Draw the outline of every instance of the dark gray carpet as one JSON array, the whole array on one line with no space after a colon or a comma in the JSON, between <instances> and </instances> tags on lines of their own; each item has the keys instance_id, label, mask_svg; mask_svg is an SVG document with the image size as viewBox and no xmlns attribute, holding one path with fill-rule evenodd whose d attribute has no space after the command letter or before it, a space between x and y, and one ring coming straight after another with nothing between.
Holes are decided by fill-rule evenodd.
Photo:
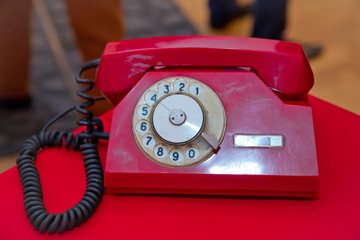
<instances>
[{"instance_id":1,"label":"dark gray carpet","mask_svg":"<svg viewBox=\"0 0 360 240\"><path fill-rule=\"evenodd\" d=\"M43 124L60 112L75 104L63 80L63 76L59 70L42 27L38 16L34 12L33 17L32 53L31 66L31 73L33 96L33 103L31 108L19 111L13 111L0 109L0 156L17 152L24 140L30 136L39 132ZM128 39L145 37L175 35L193 35L197 33L172 1L166 0L122 0L125 13L125 21ZM47 6L58 33L68 61L74 74L80 65L80 58L68 20L64 4L62 1L56 1L46 0ZM75 123L78 116L75 112L57 122L54 128L65 130L71 130L77 127Z\"/></svg>"}]
</instances>

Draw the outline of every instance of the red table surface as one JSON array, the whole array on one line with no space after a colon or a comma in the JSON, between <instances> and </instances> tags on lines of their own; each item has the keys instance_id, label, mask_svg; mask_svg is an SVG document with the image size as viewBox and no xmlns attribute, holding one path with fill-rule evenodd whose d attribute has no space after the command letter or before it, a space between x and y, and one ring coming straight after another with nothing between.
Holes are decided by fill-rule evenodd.
<instances>
[{"instance_id":1,"label":"red table surface","mask_svg":"<svg viewBox=\"0 0 360 240\"><path fill-rule=\"evenodd\" d=\"M360 156L359 152L360 120L359 116L316 98L310 97L313 109L320 177L320 194L317 200L273 198L182 196L160 196L124 195L118 196L104 195L102 202L95 214L83 225L63 234L41 234L33 229L26 217L23 205L22 189L18 173L15 167L0 175L0 239L108 239L112 238L127 239L302 239L360 239ZM85 190L85 174L80 153L62 149L49 149L39 153L36 162L41 178L45 204L49 212L57 213L65 210L78 202ZM111 111L103 116L107 132L111 121ZM106 144L103 142L100 150L102 159L106 157Z\"/></svg>"}]
</instances>

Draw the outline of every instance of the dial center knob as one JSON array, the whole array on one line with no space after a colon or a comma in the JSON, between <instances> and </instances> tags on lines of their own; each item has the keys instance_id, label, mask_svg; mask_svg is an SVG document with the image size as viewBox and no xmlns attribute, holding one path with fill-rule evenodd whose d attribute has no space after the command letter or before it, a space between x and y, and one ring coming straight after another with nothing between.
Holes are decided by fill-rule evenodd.
<instances>
[{"instance_id":1,"label":"dial center knob","mask_svg":"<svg viewBox=\"0 0 360 240\"><path fill-rule=\"evenodd\" d=\"M183 124L184 123L186 119L186 115L185 114L182 110L178 109L176 109L171 111L170 118L169 118L171 123L178 126L179 125Z\"/></svg>"}]
</instances>

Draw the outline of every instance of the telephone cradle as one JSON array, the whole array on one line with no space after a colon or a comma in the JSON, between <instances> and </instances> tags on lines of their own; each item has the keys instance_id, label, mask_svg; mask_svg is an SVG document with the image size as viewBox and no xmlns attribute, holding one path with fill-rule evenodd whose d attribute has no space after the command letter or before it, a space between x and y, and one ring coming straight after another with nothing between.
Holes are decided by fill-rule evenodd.
<instances>
[{"instance_id":1,"label":"telephone cradle","mask_svg":"<svg viewBox=\"0 0 360 240\"><path fill-rule=\"evenodd\" d=\"M110 102L115 105L104 173L105 191L112 194L126 193L230 195L265 196L317 197L319 180L311 106L307 99L307 95L314 83L312 71L300 45L281 41L233 37L211 36L175 36L128 40L110 43L106 46L97 71L96 84Z\"/></svg>"}]
</instances>

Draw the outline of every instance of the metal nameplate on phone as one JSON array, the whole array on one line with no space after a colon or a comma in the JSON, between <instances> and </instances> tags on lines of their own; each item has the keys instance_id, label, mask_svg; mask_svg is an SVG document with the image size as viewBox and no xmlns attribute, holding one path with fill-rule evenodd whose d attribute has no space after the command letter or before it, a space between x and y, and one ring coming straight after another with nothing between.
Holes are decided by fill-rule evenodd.
<instances>
[{"instance_id":1,"label":"metal nameplate on phone","mask_svg":"<svg viewBox=\"0 0 360 240\"><path fill-rule=\"evenodd\" d=\"M238 135L234 135L234 147L237 148L255 147L258 148L283 148L284 146L284 137L281 135L240 135L236 134Z\"/></svg>"}]
</instances>

